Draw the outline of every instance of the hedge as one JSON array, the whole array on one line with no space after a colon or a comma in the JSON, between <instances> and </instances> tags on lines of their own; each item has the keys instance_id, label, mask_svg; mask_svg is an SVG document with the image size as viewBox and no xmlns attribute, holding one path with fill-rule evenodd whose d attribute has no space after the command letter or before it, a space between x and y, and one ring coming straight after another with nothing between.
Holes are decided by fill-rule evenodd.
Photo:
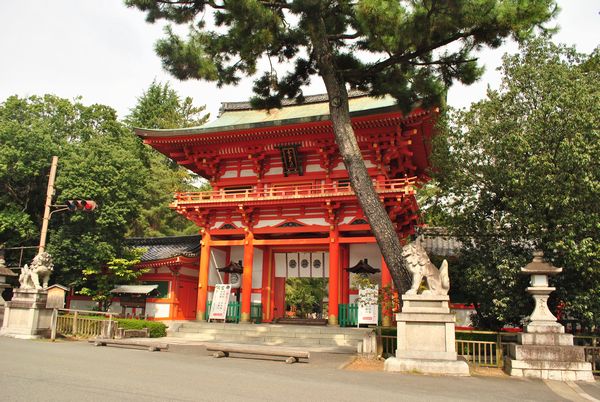
<instances>
[{"instance_id":1,"label":"hedge","mask_svg":"<svg viewBox=\"0 0 600 402\"><path fill-rule=\"evenodd\" d=\"M162 337L166 336L166 326L163 322L150 321L134 319L122 319L118 318L117 321L119 327L126 329L141 329L148 328L149 330L150 337L155 338Z\"/></svg>"}]
</instances>

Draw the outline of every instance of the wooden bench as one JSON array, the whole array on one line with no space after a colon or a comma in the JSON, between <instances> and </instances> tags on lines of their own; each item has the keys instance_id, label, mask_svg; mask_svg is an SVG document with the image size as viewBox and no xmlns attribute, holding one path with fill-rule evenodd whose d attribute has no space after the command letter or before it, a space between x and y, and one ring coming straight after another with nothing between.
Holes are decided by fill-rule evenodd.
<instances>
[{"instance_id":1,"label":"wooden bench","mask_svg":"<svg viewBox=\"0 0 600 402\"><path fill-rule=\"evenodd\" d=\"M88 341L96 346L118 345L123 346L136 347L145 348L149 351L157 351L164 350L168 349L168 344L158 343L151 343L133 340L131 339L109 339L97 338Z\"/></svg>"},{"instance_id":2,"label":"wooden bench","mask_svg":"<svg viewBox=\"0 0 600 402\"><path fill-rule=\"evenodd\" d=\"M300 358L309 359L310 355L308 351L282 347L275 346L242 344L225 343L219 344L216 343L206 344L207 351L215 351L213 357L217 358L228 357L230 353L270 356L276 356L287 357L286 363L291 364L299 361Z\"/></svg>"}]
</instances>

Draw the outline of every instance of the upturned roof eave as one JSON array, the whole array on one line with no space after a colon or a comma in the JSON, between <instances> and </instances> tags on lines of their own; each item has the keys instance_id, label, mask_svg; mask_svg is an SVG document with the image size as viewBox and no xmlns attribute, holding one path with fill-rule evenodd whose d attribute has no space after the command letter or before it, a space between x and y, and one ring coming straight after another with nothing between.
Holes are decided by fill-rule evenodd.
<instances>
[{"instance_id":1,"label":"upturned roof eave","mask_svg":"<svg viewBox=\"0 0 600 402\"><path fill-rule=\"evenodd\" d=\"M288 125L312 123L330 121L330 114L319 115L278 120L232 125L205 127L204 126L175 129L158 129L134 128L135 134L142 138L156 138L175 137L195 135L202 135L218 133L234 132L235 131L269 128ZM394 105L377 108L361 110L350 112L350 117L357 117L399 111L398 107Z\"/></svg>"}]
</instances>

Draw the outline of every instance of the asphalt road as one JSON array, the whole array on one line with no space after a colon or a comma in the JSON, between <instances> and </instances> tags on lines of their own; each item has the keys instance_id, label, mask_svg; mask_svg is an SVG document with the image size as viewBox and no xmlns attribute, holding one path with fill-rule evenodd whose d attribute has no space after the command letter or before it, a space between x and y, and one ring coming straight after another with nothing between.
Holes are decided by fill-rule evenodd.
<instances>
[{"instance_id":1,"label":"asphalt road","mask_svg":"<svg viewBox=\"0 0 600 402\"><path fill-rule=\"evenodd\" d=\"M461 378L403 375L397 373L348 371L338 369L349 357L341 355L314 355L309 363L286 364L281 360L240 358L214 359L202 348L185 350L181 353L148 351L115 347L96 347L84 342L65 341L53 343L46 341L28 341L0 337L0 401L7 401L278 401L496 401L541 401L590 400L589 395L600 399L600 386L594 384L580 385L588 396L578 396L564 383L555 382L550 384L541 381L510 378L479 377Z\"/></svg>"}]
</instances>

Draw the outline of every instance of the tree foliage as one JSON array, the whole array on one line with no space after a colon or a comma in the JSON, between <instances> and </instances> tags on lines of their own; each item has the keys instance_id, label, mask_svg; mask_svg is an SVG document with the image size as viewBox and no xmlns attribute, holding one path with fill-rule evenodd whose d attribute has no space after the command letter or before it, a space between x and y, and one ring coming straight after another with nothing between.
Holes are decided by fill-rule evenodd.
<instances>
[{"instance_id":1,"label":"tree foliage","mask_svg":"<svg viewBox=\"0 0 600 402\"><path fill-rule=\"evenodd\" d=\"M317 0L249 0L227 1L199 0L193 1L125 0L126 5L145 11L149 23L161 19L189 26L189 35L185 40L168 27L165 37L157 43L156 50L167 70L179 79L203 79L216 82L219 86L236 84L245 76L255 76L253 103L261 107L278 107L285 97L303 101L303 89L315 75L321 77L326 87L335 137L361 207L368 219L397 287L402 290L408 287L410 279L395 230L374 189L364 164L350 121L347 87L364 90L373 95L392 94L406 111L418 102L424 106L441 103L447 86L456 80L469 84L480 76L481 70L471 52L483 46L498 47L509 35L519 39L530 36L534 28L549 20L557 10L553 0L535 0L524 2L493 0L463 1L391 1L381 0L339 1Z\"/></svg>"},{"instance_id":2,"label":"tree foliage","mask_svg":"<svg viewBox=\"0 0 600 402\"><path fill-rule=\"evenodd\" d=\"M587 325L599 325L600 309L600 144L600 91L598 84L600 77L600 53L598 49L590 55L578 54L574 49L555 45L543 39L530 42L518 55L505 57L502 69L503 79L499 91L488 91L487 99L473 105L469 111L456 111L450 115L444 135L438 138L437 151L438 178L443 192L453 231L464 239L464 250L461 258L464 264L457 280L472 302L478 303L479 320L486 326L499 326L507 323L518 324L521 318L531 312L529 297L524 291L528 279L520 275L520 268L532 260L532 251L537 248L542 249L547 259L565 270L555 280L557 287L553 304L563 303L563 315L575 318Z\"/></svg>"},{"instance_id":3,"label":"tree foliage","mask_svg":"<svg viewBox=\"0 0 600 402\"><path fill-rule=\"evenodd\" d=\"M94 212L57 212L51 218L47 249L52 255L56 266L53 281L76 287L82 286L82 270L103 270L109 262L127 255L123 239L130 234L179 234L187 230L188 223L180 219L179 226L172 224L178 215L167 208L173 190L190 190L190 175L172 166L142 145L140 141L126 125L119 121L113 108L102 105L85 106L77 100L71 101L50 95L25 98L11 97L0 105L0 240L8 246L38 245L51 157L56 154L59 158L53 203L59 205L70 199L88 199L97 201L98 207ZM153 84L149 92L165 96L169 107L160 107L161 96L156 102L141 102L134 110L142 113L156 105L156 110L149 112L155 121L171 121L172 125L198 123L203 120L198 115L202 108L193 107L189 99L182 101L168 85Z\"/></svg>"},{"instance_id":4,"label":"tree foliage","mask_svg":"<svg viewBox=\"0 0 600 402\"><path fill-rule=\"evenodd\" d=\"M137 282L141 275L149 270L145 269L139 269L134 266L140 263L140 258L146 250L140 249L136 249L127 252L125 258L113 258L105 265L86 268L82 271L84 287L78 292L83 295L90 296L92 300L98 302L100 311L108 311L112 302L113 297L111 290L120 285L133 284Z\"/></svg>"},{"instance_id":5,"label":"tree foliage","mask_svg":"<svg viewBox=\"0 0 600 402\"><path fill-rule=\"evenodd\" d=\"M134 236L159 236L185 234L192 234L197 232L197 226L168 208L174 192L199 190L194 184L200 181L198 176L173 163L164 156L147 146L140 144L140 152L152 178L148 184L148 199L142 204L142 212L138 219L132 222L129 233ZM161 129L189 127L203 125L208 119L210 115L204 113L205 106L194 106L191 97L181 99L168 83L163 84L154 81L138 100L136 104L125 119L125 123L132 128L137 127Z\"/></svg>"},{"instance_id":6,"label":"tree foliage","mask_svg":"<svg viewBox=\"0 0 600 402\"><path fill-rule=\"evenodd\" d=\"M323 300L327 294L327 281L321 278L287 278L285 291L286 295L286 303L291 306L295 306L297 315L301 318L309 318L310 314L315 313L322 313L323 304Z\"/></svg>"}]
</instances>

